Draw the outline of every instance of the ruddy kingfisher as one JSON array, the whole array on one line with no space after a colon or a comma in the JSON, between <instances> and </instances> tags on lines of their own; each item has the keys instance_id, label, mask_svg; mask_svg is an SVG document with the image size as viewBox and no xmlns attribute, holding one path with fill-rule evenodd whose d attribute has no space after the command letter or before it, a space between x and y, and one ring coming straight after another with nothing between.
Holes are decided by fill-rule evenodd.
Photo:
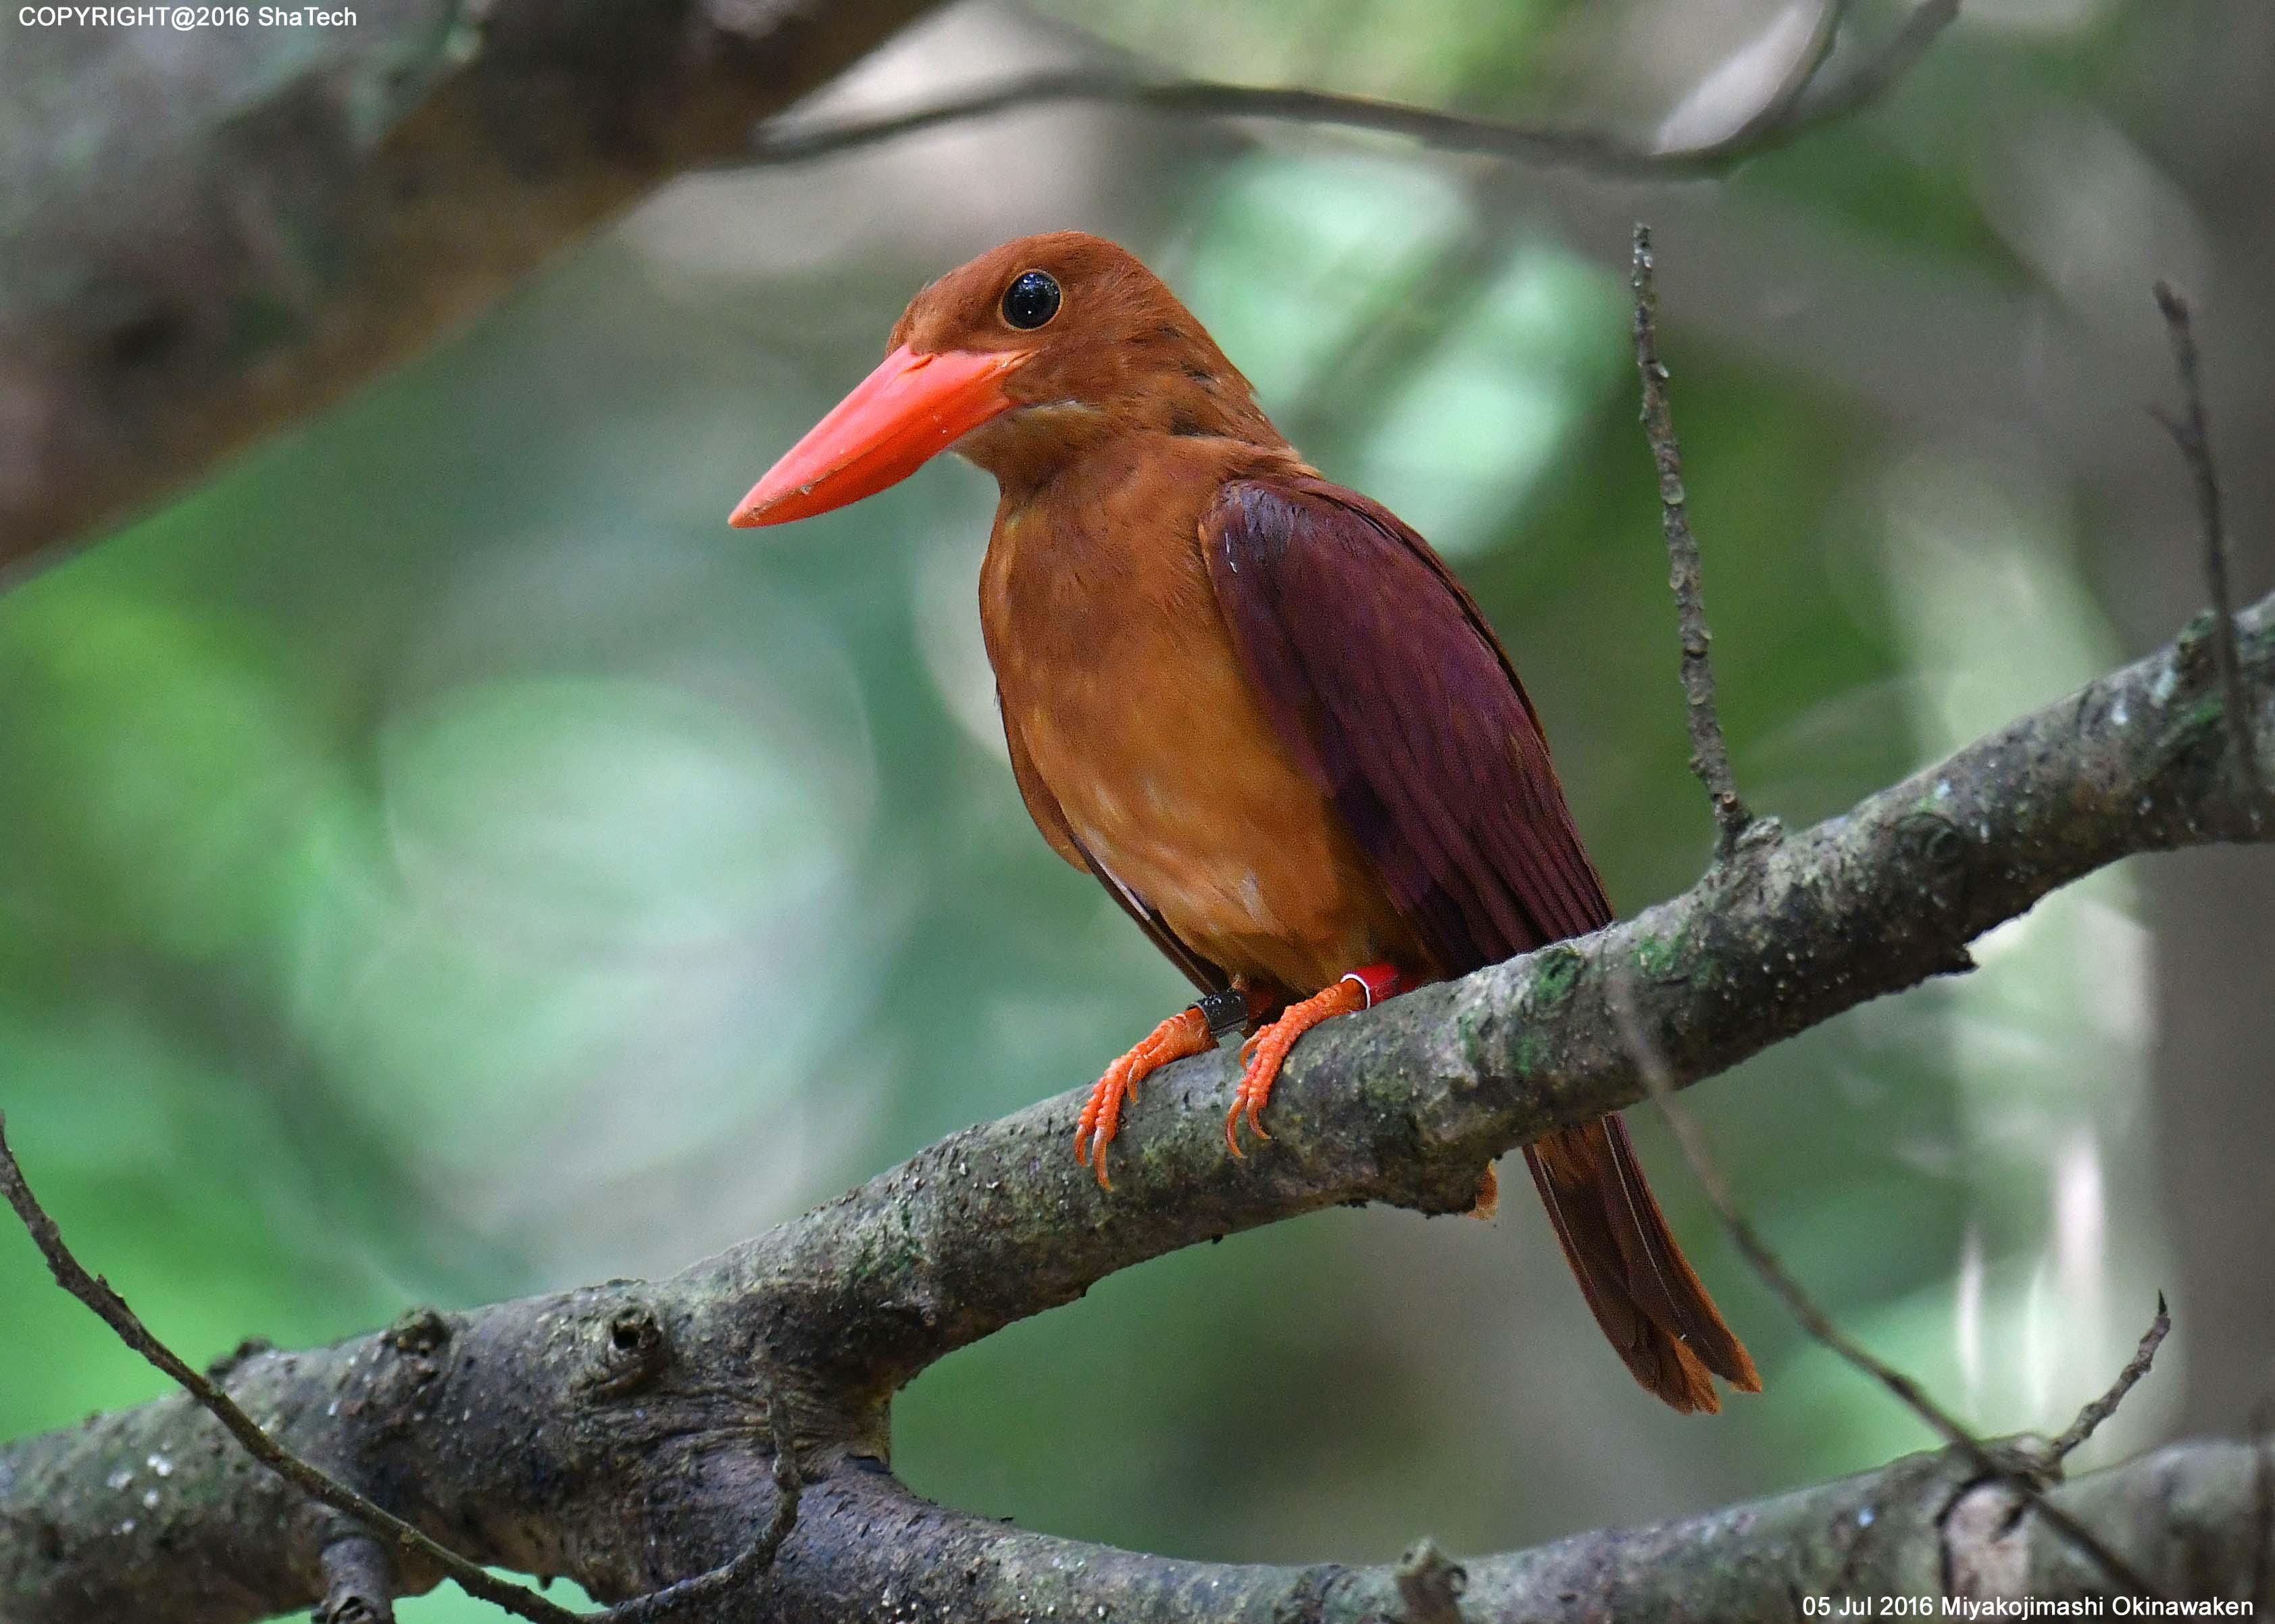
<instances>
[{"instance_id":1,"label":"ruddy kingfisher","mask_svg":"<svg viewBox=\"0 0 2275 1624\"><path fill-rule=\"evenodd\" d=\"M1148 1074L1244 1026L1243 1071L1224 1126L1230 1154L1262 1123L1275 1076L1298 1038L1325 1020L1608 924L1614 916L1564 800L1538 718L1507 653L1467 591L1424 540L1379 503L1323 479L1271 425L1243 376L1166 285L1122 247L1092 235L1062 231L1006 243L919 291L891 332L886 359L767 472L731 515L736 526L770 525L827 511L884 489L950 448L995 477L1001 494L979 585L981 619L1014 774L1032 821L1063 860L1094 877L1200 993L1104 1071L1081 1114L1074 1147L1102 1183L1126 1099ZM1679 1411L1718 1409L1712 1374L1753 1392L1759 1378L1671 1235L1616 1115L1527 1146L1533 1179L1591 1310L1636 1379Z\"/></svg>"}]
</instances>

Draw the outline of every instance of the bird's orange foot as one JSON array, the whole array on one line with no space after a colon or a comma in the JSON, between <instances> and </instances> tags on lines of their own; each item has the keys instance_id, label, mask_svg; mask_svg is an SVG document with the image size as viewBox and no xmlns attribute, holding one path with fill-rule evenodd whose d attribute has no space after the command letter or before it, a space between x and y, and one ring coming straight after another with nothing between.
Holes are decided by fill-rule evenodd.
<instances>
[{"instance_id":1,"label":"bird's orange foot","mask_svg":"<svg viewBox=\"0 0 2275 1624\"><path fill-rule=\"evenodd\" d=\"M1327 989L1288 1007L1279 1017L1254 1032L1243 1046L1243 1073L1225 1123L1225 1136L1232 1155L1243 1156L1237 1129L1243 1121L1260 1138L1268 1138L1258 1120L1281 1067L1296 1041L1309 1030L1337 1016L1357 1012L1400 991L1400 974L1390 965L1372 965L1350 972Z\"/></svg>"},{"instance_id":2,"label":"bird's orange foot","mask_svg":"<svg viewBox=\"0 0 2275 1624\"><path fill-rule=\"evenodd\" d=\"M1152 1034L1112 1064L1093 1087L1080 1116L1074 1145L1077 1160L1092 1163L1101 1188L1112 1189L1107 1168L1107 1146L1117 1135L1121 1112L1126 1098L1151 1072L1180 1059L1203 1053L1215 1046L1208 1017L1199 1007L1190 1007L1160 1023Z\"/></svg>"}]
</instances>

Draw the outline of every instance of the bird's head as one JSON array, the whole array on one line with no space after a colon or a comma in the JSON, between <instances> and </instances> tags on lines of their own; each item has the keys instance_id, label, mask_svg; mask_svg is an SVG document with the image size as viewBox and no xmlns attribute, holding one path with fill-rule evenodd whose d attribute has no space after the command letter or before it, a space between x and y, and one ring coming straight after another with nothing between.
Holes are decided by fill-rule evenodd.
<instances>
[{"instance_id":1,"label":"bird's head","mask_svg":"<svg viewBox=\"0 0 2275 1624\"><path fill-rule=\"evenodd\" d=\"M1221 434L1246 439L1277 438L1253 402L1250 386L1168 289L1128 252L1102 238L1062 231L1011 241L945 275L917 295L893 329L886 359L768 472L730 516L737 527L776 524L830 510L888 487L950 447L994 474L1008 487L1038 485L1103 441L1122 434Z\"/></svg>"}]
</instances>

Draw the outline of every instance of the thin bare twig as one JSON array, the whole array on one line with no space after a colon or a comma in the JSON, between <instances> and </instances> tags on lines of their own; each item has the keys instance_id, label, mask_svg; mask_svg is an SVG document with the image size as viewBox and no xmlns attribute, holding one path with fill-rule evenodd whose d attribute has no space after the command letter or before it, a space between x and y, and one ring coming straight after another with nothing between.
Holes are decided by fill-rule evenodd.
<instances>
[{"instance_id":1,"label":"thin bare twig","mask_svg":"<svg viewBox=\"0 0 2275 1624\"><path fill-rule=\"evenodd\" d=\"M775 1510L766 1527L743 1552L720 1567L675 1583L649 1595L619 1604L597 1616L609 1624L647 1624L676 1610L736 1590L768 1569L797 1523L804 1481L789 1430L782 1422L783 1406L777 1402L771 1407L770 1424L774 1450L773 1479L778 1492Z\"/></svg>"},{"instance_id":2,"label":"thin bare twig","mask_svg":"<svg viewBox=\"0 0 2275 1624\"><path fill-rule=\"evenodd\" d=\"M2165 1298L2160 1290L2154 1316L2135 1353L2107 1391L2084 1406L2068 1428L2048 1446L2047 1459L2057 1466L2084 1443L2114 1414L2135 1386L2149 1372L2156 1354L2173 1326Z\"/></svg>"},{"instance_id":3,"label":"thin bare twig","mask_svg":"<svg viewBox=\"0 0 2275 1624\"><path fill-rule=\"evenodd\" d=\"M533 1624L576 1624L581 1616L555 1604L525 1587L497 1578L289 1450L253 1421L223 1388L179 1357L155 1337L106 1280L89 1273L68 1249L57 1227L34 1196L6 1140L4 1115L0 1115L0 1189L29 1232L59 1285L95 1313L130 1347L179 1385L223 1426L254 1459L306 1494L372 1530L400 1550L414 1552L439 1568L466 1591Z\"/></svg>"},{"instance_id":4,"label":"thin bare twig","mask_svg":"<svg viewBox=\"0 0 2275 1624\"><path fill-rule=\"evenodd\" d=\"M2042 1460L1990 1446L1934 1401L1918 1383L1843 1333L1786 1266L1737 1205L1694 1120L1674 1099L1674 1082L1663 1056L1636 1016L1629 978L1622 970L1608 979L1607 1002L1624 1044L1727 1233L1750 1265L1810 1336L1889 1392L1987 1477L2008 1483L2046 1524L2098 1565L2111 1580L2133 1595L2158 1598L2163 1593L2068 1512L2046 1499L2041 1479L2047 1468Z\"/></svg>"},{"instance_id":5,"label":"thin bare twig","mask_svg":"<svg viewBox=\"0 0 2275 1624\"><path fill-rule=\"evenodd\" d=\"M1825 76L1833 31L1828 26L1802 61L1806 71L1782 82L1763 110L1715 140L1682 147L1652 147L1594 132L1504 123L1416 106L1302 87L1259 87L1207 80L1147 79L1123 69L1091 66L1051 70L878 117L784 131L762 126L751 151L729 167L776 166L806 162L952 124L1044 103L1085 100L1184 117L1248 117L1330 125L1402 136L1439 150L1585 168L1610 174L1665 177L1715 173L1792 141L1824 123L1847 116L1889 89L1958 12L1958 0L1923 0L1889 42L1836 77Z\"/></svg>"},{"instance_id":6,"label":"thin bare twig","mask_svg":"<svg viewBox=\"0 0 2275 1624\"><path fill-rule=\"evenodd\" d=\"M2181 410L2177 417L2151 406L2152 414L2172 436L2193 474L2203 530L2203 567L2212 602L2214 653L2237 770L2244 785L2263 789L2238 651L2221 490L2211 446L2189 305L2170 283L2160 281L2155 285L2155 298L2166 327L2182 394Z\"/></svg>"},{"instance_id":7,"label":"thin bare twig","mask_svg":"<svg viewBox=\"0 0 2275 1624\"><path fill-rule=\"evenodd\" d=\"M1693 751L1689 765L1708 792L1719 828L1718 850L1724 857L1730 855L1755 821L1735 787L1716 704L1709 631L1704 613L1700 551L1689 525L1680 448L1672 420L1667 386L1668 374L1658 354L1656 327L1657 297L1650 230L1641 223L1635 228L1632 268L1634 349L1642 388L1641 417L1657 469L1671 586L1676 601L1682 646L1681 678Z\"/></svg>"},{"instance_id":8,"label":"thin bare twig","mask_svg":"<svg viewBox=\"0 0 2275 1624\"><path fill-rule=\"evenodd\" d=\"M26 1182L7 1140L7 1117L0 1114L0 1184L57 1283L88 1306L125 1344L179 1383L251 1455L299 1490L442 1568L465 1592L535 1624L571 1624L578 1616L530 1590L497 1576L434 1539L277 1442L224 1391L156 1338L103 1277L87 1272Z\"/></svg>"}]
</instances>

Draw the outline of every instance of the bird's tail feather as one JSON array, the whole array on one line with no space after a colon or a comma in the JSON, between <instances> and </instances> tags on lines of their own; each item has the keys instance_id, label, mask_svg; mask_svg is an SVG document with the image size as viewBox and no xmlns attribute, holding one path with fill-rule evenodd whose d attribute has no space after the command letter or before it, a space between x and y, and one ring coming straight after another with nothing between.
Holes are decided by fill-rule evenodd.
<instances>
[{"instance_id":1,"label":"bird's tail feather","mask_svg":"<svg viewBox=\"0 0 2275 1624\"><path fill-rule=\"evenodd\" d=\"M1709 1372L1744 1392L1760 1391L1760 1380L1750 1356L1723 1319L1675 1243L1636 1163L1626 1127L1615 1115L1552 1135L1526 1148L1528 1164L1569 1263L1600 1327L1640 1383L1680 1412L1717 1411L1720 1405Z\"/></svg>"}]
</instances>

